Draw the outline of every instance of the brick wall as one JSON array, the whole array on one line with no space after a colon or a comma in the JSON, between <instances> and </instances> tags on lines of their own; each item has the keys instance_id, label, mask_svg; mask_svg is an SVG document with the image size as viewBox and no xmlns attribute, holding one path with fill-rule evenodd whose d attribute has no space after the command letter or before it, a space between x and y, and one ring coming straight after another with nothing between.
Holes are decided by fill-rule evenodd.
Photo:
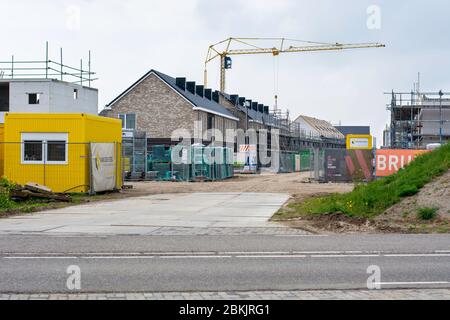
<instances>
[{"instance_id":1,"label":"brick wall","mask_svg":"<svg viewBox=\"0 0 450 320\"><path fill-rule=\"evenodd\" d=\"M207 113L200 111L193 111L193 106L173 89L155 75L152 74L144 80L126 95L119 100L112 106L112 110L103 111L102 115L109 117L117 118L120 113L136 113L136 130L147 132L148 138L170 138L173 131L177 129L185 129L189 131L192 137L194 136L194 121L201 121L203 130L207 130ZM223 130L224 123L228 127L236 128L236 122L214 114L213 124L219 125L218 129Z\"/></svg>"},{"instance_id":2,"label":"brick wall","mask_svg":"<svg viewBox=\"0 0 450 320\"><path fill-rule=\"evenodd\" d=\"M192 105L183 98L169 86L153 74L151 74L131 91L112 106L112 110L104 111L103 115L110 117L117 118L119 113L136 113L136 130L147 132L148 137L153 138L170 138L173 131L177 129L188 129L193 136L194 121L197 120L197 112L192 110Z\"/></svg>"}]
</instances>

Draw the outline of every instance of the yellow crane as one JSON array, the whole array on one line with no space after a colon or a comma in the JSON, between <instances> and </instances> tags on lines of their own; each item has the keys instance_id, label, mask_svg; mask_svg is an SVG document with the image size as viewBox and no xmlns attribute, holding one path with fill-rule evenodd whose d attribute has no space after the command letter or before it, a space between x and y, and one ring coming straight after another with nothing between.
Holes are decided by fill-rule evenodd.
<instances>
[{"instance_id":1,"label":"yellow crane","mask_svg":"<svg viewBox=\"0 0 450 320\"><path fill-rule=\"evenodd\" d=\"M226 70L231 69L232 63L230 56L237 55L270 54L274 56L278 56L282 53L296 53L303 52L328 51L367 48L374 48L385 47L385 44L375 43L343 44L339 43L325 43L282 38L232 38L232 37L214 44L209 47L207 57L205 61L204 82L205 88L208 83L208 73L207 68L209 63L217 58L220 58L220 91L225 93L226 85ZM261 41L270 41L276 44L276 46L269 48L260 47L255 45ZM307 44L302 46L294 45L299 43ZM237 44L241 47L234 48Z\"/></svg>"}]
</instances>

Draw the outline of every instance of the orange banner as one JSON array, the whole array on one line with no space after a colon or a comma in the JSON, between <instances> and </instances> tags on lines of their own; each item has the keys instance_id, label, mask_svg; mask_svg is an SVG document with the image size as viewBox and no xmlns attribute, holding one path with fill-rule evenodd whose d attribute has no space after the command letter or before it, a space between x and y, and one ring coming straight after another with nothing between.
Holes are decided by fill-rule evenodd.
<instances>
[{"instance_id":1,"label":"orange banner","mask_svg":"<svg viewBox=\"0 0 450 320\"><path fill-rule=\"evenodd\" d=\"M394 174L414 160L418 156L425 153L431 151L425 150L405 150L385 149L377 150L376 155L376 177L385 177Z\"/></svg>"}]
</instances>

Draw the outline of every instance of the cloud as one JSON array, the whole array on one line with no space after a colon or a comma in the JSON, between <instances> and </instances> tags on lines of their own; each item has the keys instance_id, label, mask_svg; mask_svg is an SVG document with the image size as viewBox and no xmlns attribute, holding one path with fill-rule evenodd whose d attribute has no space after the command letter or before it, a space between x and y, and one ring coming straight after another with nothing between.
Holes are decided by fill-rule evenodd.
<instances>
[{"instance_id":1,"label":"cloud","mask_svg":"<svg viewBox=\"0 0 450 320\"><path fill-rule=\"evenodd\" d=\"M279 57L279 83L280 105L291 110L294 117L302 113L345 124L371 125L380 140L388 115L385 106L389 99L382 93L391 89L410 90L419 70L422 74L424 89L450 91L448 79L450 44L444 36L450 32L447 13L450 8L450 3L436 0L424 1L351 0L347 1L249 0L216 1L212 0L131 0L127 1L111 0L17 1L7 0L0 2L0 12L9 12L0 19L1 41L0 60L8 59L13 52L20 59L35 59L44 57L45 40L50 40L52 57L59 57L59 47L64 47L64 58L67 63L78 65L81 57L86 59L89 48L93 53L93 67L101 79L96 84L100 91L100 105L104 105L152 67L174 76L185 76L202 83L204 58L209 45L231 36L246 37L285 37L323 42L382 42L388 45L386 49L360 50L341 52L290 54ZM234 57L234 68L228 74L228 88L232 91L271 105L274 99L274 57L268 56ZM377 3L381 10L381 30L367 29L367 6ZM69 6L80 7L80 29L67 27L68 11ZM210 83L218 88L218 64L213 62L210 67Z\"/></svg>"}]
</instances>

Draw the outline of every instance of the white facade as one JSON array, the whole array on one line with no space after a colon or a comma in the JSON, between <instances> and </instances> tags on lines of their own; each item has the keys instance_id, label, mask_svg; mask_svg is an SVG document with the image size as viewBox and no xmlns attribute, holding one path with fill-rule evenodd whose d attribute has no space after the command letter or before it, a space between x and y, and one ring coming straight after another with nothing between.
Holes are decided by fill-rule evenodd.
<instances>
[{"instance_id":1,"label":"white facade","mask_svg":"<svg viewBox=\"0 0 450 320\"><path fill-rule=\"evenodd\" d=\"M6 112L15 113L81 113L98 115L98 90L71 83L49 79L37 79L35 80L0 80L0 123L4 123L4 115ZM30 103L30 95L37 95L39 103Z\"/></svg>"},{"instance_id":2,"label":"white facade","mask_svg":"<svg viewBox=\"0 0 450 320\"><path fill-rule=\"evenodd\" d=\"M440 107L441 105L441 100L434 98L424 98L424 97L420 100L423 107L418 117L419 122L420 120L421 127L420 134L423 135L421 142L422 146L432 143L440 142L440 138L441 126L440 122L442 114L442 131L443 140L445 141L449 140L450 134L450 99L442 99L442 113L441 113Z\"/></svg>"},{"instance_id":3,"label":"white facade","mask_svg":"<svg viewBox=\"0 0 450 320\"><path fill-rule=\"evenodd\" d=\"M294 122L299 124L302 131L306 136L311 137L318 137L316 138L323 137L333 139L345 139L345 136L334 127L333 128L332 124L326 121L306 116L300 115Z\"/></svg>"}]
</instances>

